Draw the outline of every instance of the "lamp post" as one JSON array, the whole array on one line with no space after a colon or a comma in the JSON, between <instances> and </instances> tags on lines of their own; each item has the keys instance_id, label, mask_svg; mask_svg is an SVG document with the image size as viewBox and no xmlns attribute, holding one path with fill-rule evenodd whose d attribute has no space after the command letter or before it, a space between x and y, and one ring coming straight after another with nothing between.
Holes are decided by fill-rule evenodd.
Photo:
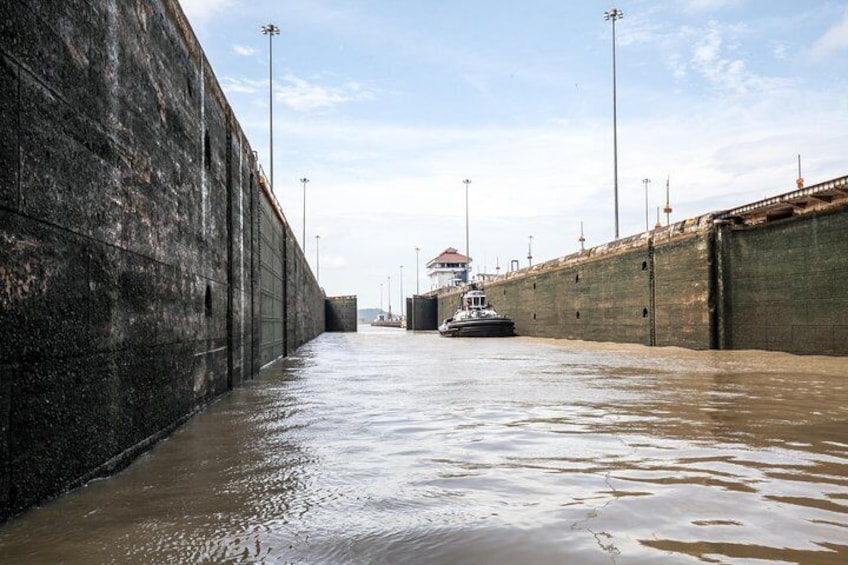
<instances>
[{"instance_id":1,"label":"lamp post","mask_svg":"<svg viewBox=\"0 0 848 565\"><path fill-rule=\"evenodd\" d=\"M320 282L320 272L319 253L319 249L320 235L315 235L316 245L316 279L319 284Z\"/></svg>"},{"instance_id":2,"label":"lamp post","mask_svg":"<svg viewBox=\"0 0 848 565\"><path fill-rule=\"evenodd\" d=\"M274 183L274 162L273 139L273 54L272 41L274 35L279 35L280 30L275 24L268 24L261 27L261 32L269 37L269 142L270 164L270 174L269 183L273 193Z\"/></svg>"},{"instance_id":3,"label":"lamp post","mask_svg":"<svg viewBox=\"0 0 848 565\"><path fill-rule=\"evenodd\" d=\"M403 265L400 265L400 304L401 310L400 315L400 319L403 320L404 312L404 306L403 283Z\"/></svg>"},{"instance_id":4,"label":"lamp post","mask_svg":"<svg viewBox=\"0 0 848 565\"><path fill-rule=\"evenodd\" d=\"M527 257L529 266L532 267L532 241L534 237L535 236L529 235L528 238L528 253Z\"/></svg>"},{"instance_id":5,"label":"lamp post","mask_svg":"<svg viewBox=\"0 0 848 565\"><path fill-rule=\"evenodd\" d=\"M471 179L465 179L462 181L465 186L466 208L466 249L465 249L467 258L466 267L466 278L465 282L468 283L470 282L470 265L471 259L469 245L469 226L468 187L471 182Z\"/></svg>"},{"instance_id":6,"label":"lamp post","mask_svg":"<svg viewBox=\"0 0 848 565\"><path fill-rule=\"evenodd\" d=\"M412 299L412 310L411 314L412 330L416 330L415 319L415 300L416 296L420 293L419 288L419 283L420 279L419 272L419 256L420 248L415 246L416 256L416 292Z\"/></svg>"},{"instance_id":7,"label":"lamp post","mask_svg":"<svg viewBox=\"0 0 848 565\"><path fill-rule=\"evenodd\" d=\"M303 185L303 229L302 240L305 246L306 238L306 184L311 181L308 178L304 177L299 180Z\"/></svg>"},{"instance_id":8,"label":"lamp post","mask_svg":"<svg viewBox=\"0 0 848 565\"><path fill-rule=\"evenodd\" d=\"M612 44L613 66L613 122L614 144L614 198L615 220L615 238L619 239L619 218L618 195L618 179L617 156L617 107L616 100L617 96L616 87L616 61L615 22L623 17L623 11L613 8L604 13L604 19L608 21L612 20Z\"/></svg>"},{"instance_id":9,"label":"lamp post","mask_svg":"<svg viewBox=\"0 0 848 565\"><path fill-rule=\"evenodd\" d=\"M387 319L390 320L392 319L391 306L391 278L389 275L387 278L387 293L388 311L388 315Z\"/></svg>"},{"instance_id":10,"label":"lamp post","mask_svg":"<svg viewBox=\"0 0 848 565\"><path fill-rule=\"evenodd\" d=\"M416 294L420 294L419 287L419 255L420 249L419 247L415 247L416 255Z\"/></svg>"},{"instance_id":11,"label":"lamp post","mask_svg":"<svg viewBox=\"0 0 848 565\"><path fill-rule=\"evenodd\" d=\"M648 184L652 181L646 177L643 181L645 188L645 220L646 232L649 231L649 215L648 192Z\"/></svg>"}]
</instances>

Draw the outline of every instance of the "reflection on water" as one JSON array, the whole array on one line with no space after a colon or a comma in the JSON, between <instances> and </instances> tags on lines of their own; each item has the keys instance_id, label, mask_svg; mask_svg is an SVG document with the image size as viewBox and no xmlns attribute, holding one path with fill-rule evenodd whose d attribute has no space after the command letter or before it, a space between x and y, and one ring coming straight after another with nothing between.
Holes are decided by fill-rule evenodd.
<instances>
[{"instance_id":1,"label":"reflection on water","mask_svg":"<svg viewBox=\"0 0 848 565\"><path fill-rule=\"evenodd\" d=\"M481 340L443 339L434 334L365 327L357 334L325 334L251 384L227 396L116 477L94 483L0 527L0 562L138 563L167 562L562 564L687 563L848 563L848 359L751 352L697 352L675 349L518 338Z\"/></svg>"}]
</instances>

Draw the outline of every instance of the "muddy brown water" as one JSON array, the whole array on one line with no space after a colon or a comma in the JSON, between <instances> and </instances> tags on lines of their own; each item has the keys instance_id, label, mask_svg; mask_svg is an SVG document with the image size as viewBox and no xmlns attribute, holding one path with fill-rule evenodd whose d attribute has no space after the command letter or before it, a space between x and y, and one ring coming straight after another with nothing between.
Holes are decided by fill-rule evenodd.
<instances>
[{"instance_id":1,"label":"muddy brown water","mask_svg":"<svg viewBox=\"0 0 848 565\"><path fill-rule=\"evenodd\" d=\"M434 334L362 326L357 334L324 334L244 387L223 398L115 477L98 481L21 516L0 528L0 563L98 563L555 564L848 563L848 359L755 352L722 352L532 339L446 339Z\"/></svg>"}]
</instances>

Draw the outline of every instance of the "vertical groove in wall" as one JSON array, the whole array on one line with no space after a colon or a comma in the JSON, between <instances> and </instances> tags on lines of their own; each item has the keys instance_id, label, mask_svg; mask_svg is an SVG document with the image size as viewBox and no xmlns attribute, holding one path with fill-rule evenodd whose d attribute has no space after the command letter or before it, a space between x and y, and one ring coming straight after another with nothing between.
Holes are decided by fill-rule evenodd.
<instances>
[{"instance_id":1,"label":"vertical groove in wall","mask_svg":"<svg viewBox=\"0 0 848 565\"><path fill-rule=\"evenodd\" d=\"M226 323L227 355L227 389L232 390L234 386L234 348L235 344L234 333L234 261L233 247L235 243L233 235L233 229L234 225L233 218L234 209L233 202L234 195L233 186L232 157L232 133L228 119L226 132L225 155L225 190L227 197L227 217L226 221L227 237L227 313Z\"/></svg>"},{"instance_id":2,"label":"vertical groove in wall","mask_svg":"<svg viewBox=\"0 0 848 565\"><path fill-rule=\"evenodd\" d=\"M0 414L5 414L4 420L0 429L5 430L4 446L4 464L3 475L0 480L5 480L5 491L0 496L0 524L3 520L6 512L11 505L13 493L13 482L12 480L14 467L12 463L11 450L12 433L11 426L11 409L15 404L15 388L11 383L12 376L10 370L5 376L0 373L0 386L6 387L7 408L0 410ZM0 367L0 371L4 371L7 369Z\"/></svg>"},{"instance_id":3,"label":"vertical groove in wall","mask_svg":"<svg viewBox=\"0 0 848 565\"><path fill-rule=\"evenodd\" d=\"M654 242L653 238L648 238L648 262L649 296L649 346L656 346L656 335L657 331L656 320L656 288L655 265L655 255Z\"/></svg>"},{"instance_id":4,"label":"vertical groove in wall","mask_svg":"<svg viewBox=\"0 0 848 565\"><path fill-rule=\"evenodd\" d=\"M707 239L707 266L708 272L707 276L708 292L707 300L709 331L709 349L720 349L719 344L719 328L718 285L719 261L717 255L718 246L717 241L716 229L711 229L708 234Z\"/></svg>"},{"instance_id":5,"label":"vertical groove in wall","mask_svg":"<svg viewBox=\"0 0 848 565\"><path fill-rule=\"evenodd\" d=\"M21 210L22 204L22 184L21 180L22 172L22 128L22 85L20 64L15 61L14 66L16 74L17 87L16 98L16 137L15 141L16 147L16 185L17 193L15 205L15 210Z\"/></svg>"},{"instance_id":6,"label":"vertical groove in wall","mask_svg":"<svg viewBox=\"0 0 848 565\"><path fill-rule=\"evenodd\" d=\"M239 366L241 370L241 383L245 382L251 373L245 371L245 292L248 287L245 282L245 252L244 193L244 184L245 174L244 161L245 153L241 134L238 140L239 145L238 184L236 191L238 200L239 240L239 260L238 264L239 274L238 278L239 288L238 300L239 320Z\"/></svg>"},{"instance_id":7,"label":"vertical groove in wall","mask_svg":"<svg viewBox=\"0 0 848 565\"><path fill-rule=\"evenodd\" d=\"M710 279L712 300L711 323L713 327L711 334L715 349L729 349L729 343L728 304L729 292L727 276L728 270L727 259L725 251L728 234L728 225L719 223L712 229L713 250L711 254L712 262L710 269Z\"/></svg>"},{"instance_id":8,"label":"vertical groove in wall","mask_svg":"<svg viewBox=\"0 0 848 565\"><path fill-rule=\"evenodd\" d=\"M257 204L260 189L255 176L251 171L249 188L250 200L250 257L251 265L250 269L251 279L250 305L252 334L251 345L251 375L256 375L261 365L260 354L261 316L257 316L256 296L260 296L261 289L258 275L260 262L261 247L259 238L258 217L259 212Z\"/></svg>"},{"instance_id":9,"label":"vertical groove in wall","mask_svg":"<svg viewBox=\"0 0 848 565\"><path fill-rule=\"evenodd\" d=\"M288 234L287 230L283 229L282 238L282 286L282 312L283 320L282 324L283 340L283 356L288 356L289 348L289 322L288 317L289 309L288 290L289 272Z\"/></svg>"}]
</instances>

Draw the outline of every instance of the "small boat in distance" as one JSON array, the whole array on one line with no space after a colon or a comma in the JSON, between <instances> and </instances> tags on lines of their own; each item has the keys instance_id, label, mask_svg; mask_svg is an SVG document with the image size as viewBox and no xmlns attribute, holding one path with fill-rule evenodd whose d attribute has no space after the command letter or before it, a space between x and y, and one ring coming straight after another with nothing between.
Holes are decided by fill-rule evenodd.
<instances>
[{"instance_id":1,"label":"small boat in distance","mask_svg":"<svg viewBox=\"0 0 848 565\"><path fill-rule=\"evenodd\" d=\"M446 319L438 328L440 335L448 337L505 337L514 335L514 322L509 318L498 314L488 302L485 294L482 290L474 289L463 294L460 306L452 318Z\"/></svg>"},{"instance_id":2,"label":"small boat in distance","mask_svg":"<svg viewBox=\"0 0 848 565\"><path fill-rule=\"evenodd\" d=\"M393 317L389 312L388 317L383 314L379 314L375 320L371 322L371 326L380 327L393 327L398 328L402 327L402 320L398 317Z\"/></svg>"}]
</instances>

